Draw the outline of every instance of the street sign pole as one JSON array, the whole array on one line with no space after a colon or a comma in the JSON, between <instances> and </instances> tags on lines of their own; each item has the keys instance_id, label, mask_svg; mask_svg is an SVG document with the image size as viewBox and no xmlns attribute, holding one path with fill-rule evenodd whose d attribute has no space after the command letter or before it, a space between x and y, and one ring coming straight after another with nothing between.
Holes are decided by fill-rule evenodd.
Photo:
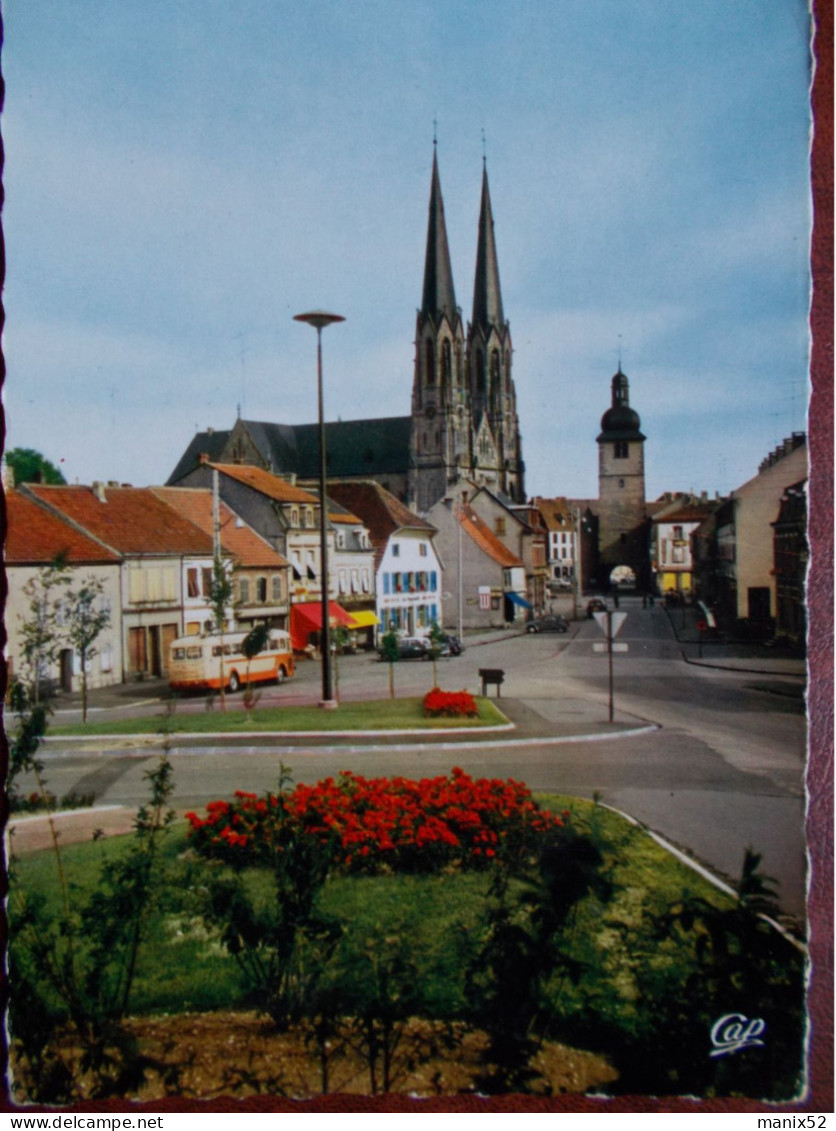
<instances>
[{"instance_id":1,"label":"street sign pole","mask_svg":"<svg viewBox=\"0 0 836 1131\"><path fill-rule=\"evenodd\" d=\"M612 622L612 612L607 609L607 639L609 688L609 720L612 724L614 720L613 668L613 645Z\"/></svg>"},{"instance_id":2,"label":"street sign pole","mask_svg":"<svg viewBox=\"0 0 836 1131\"><path fill-rule=\"evenodd\" d=\"M608 610L592 614L606 638L606 645L593 645L594 650L606 650L608 657L609 709L609 721L614 722L613 662L612 657L615 651L626 651L628 646L624 644L618 645L614 643L614 638L620 630L628 614L624 612Z\"/></svg>"}]
</instances>

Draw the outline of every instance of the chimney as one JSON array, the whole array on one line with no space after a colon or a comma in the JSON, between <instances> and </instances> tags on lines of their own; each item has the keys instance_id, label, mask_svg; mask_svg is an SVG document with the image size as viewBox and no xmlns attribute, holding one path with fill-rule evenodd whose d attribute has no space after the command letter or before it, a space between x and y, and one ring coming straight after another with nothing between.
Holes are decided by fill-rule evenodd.
<instances>
[{"instance_id":1,"label":"chimney","mask_svg":"<svg viewBox=\"0 0 836 1131\"><path fill-rule=\"evenodd\" d=\"M107 501L105 485L102 481L94 481L92 484L92 491L97 500L102 503L106 503Z\"/></svg>"},{"instance_id":2,"label":"chimney","mask_svg":"<svg viewBox=\"0 0 836 1131\"><path fill-rule=\"evenodd\" d=\"M208 453L201 452L198 457L198 465L205 465L209 463L210 458Z\"/></svg>"}]
</instances>

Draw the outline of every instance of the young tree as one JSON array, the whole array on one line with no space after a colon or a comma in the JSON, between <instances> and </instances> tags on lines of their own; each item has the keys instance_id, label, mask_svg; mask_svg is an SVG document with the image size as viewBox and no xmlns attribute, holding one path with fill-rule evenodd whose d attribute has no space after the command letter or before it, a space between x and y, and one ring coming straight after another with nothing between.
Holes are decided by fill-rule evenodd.
<instances>
[{"instance_id":1,"label":"young tree","mask_svg":"<svg viewBox=\"0 0 836 1131\"><path fill-rule=\"evenodd\" d=\"M394 674L394 662L399 659L398 635L395 631L391 630L381 637L381 643L382 655L389 665L389 676L390 698L395 698Z\"/></svg>"},{"instance_id":2,"label":"young tree","mask_svg":"<svg viewBox=\"0 0 836 1131\"><path fill-rule=\"evenodd\" d=\"M430 646L430 653L432 658L433 670L433 687L438 687L437 668L437 660L441 652L441 648L445 641L445 635L436 620L432 620L429 636Z\"/></svg>"},{"instance_id":3,"label":"young tree","mask_svg":"<svg viewBox=\"0 0 836 1131\"><path fill-rule=\"evenodd\" d=\"M104 582L92 576L82 581L78 589L68 589L61 603L66 636L79 656L81 669L82 704L83 722L87 722L88 700L87 672L89 661L98 653L95 643L101 633L110 623L110 612L103 599Z\"/></svg>"},{"instance_id":4,"label":"young tree","mask_svg":"<svg viewBox=\"0 0 836 1131\"><path fill-rule=\"evenodd\" d=\"M246 686L244 692L244 702L248 712L258 699L254 695L250 681L250 670L251 660L266 647L269 637L269 626L263 622L251 629L242 642L241 649L247 661L246 678Z\"/></svg>"},{"instance_id":5,"label":"young tree","mask_svg":"<svg viewBox=\"0 0 836 1131\"><path fill-rule=\"evenodd\" d=\"M221 707L226 711L224 657L224 635L227 619L232 605L234 589L231 573L220 552L216 551L213 559L212 576L209 594L209 605L213 615L213 628L219 638L220 646L219 664Z\"/></svg>"},{"instance_id":6,"label":"young tree","mask_svg":"<svg viewBox=\"0 0 836 1131\"><path fill-rule=\"evenodd\" d=\"M23 590L29 601L30 618L21 621L19 631L22 643L22 657L32 700L35 704L39 703L41 682L50 664L56 660L61 646L61 634L58 622L58 610L61 603L61 595L70 581L69 568L64 557L59 555L24 585Z\"/></svg>"}]
</instances>

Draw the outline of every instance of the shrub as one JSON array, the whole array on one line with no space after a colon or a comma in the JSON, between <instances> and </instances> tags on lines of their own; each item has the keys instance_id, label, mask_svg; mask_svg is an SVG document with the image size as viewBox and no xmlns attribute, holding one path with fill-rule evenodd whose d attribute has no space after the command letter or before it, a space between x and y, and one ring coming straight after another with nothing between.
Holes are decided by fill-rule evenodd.
<instances>
[{"instance_id":1,"label":"shrub","mask_svg":"<svg viewBox=\"0 0 836 1131\"><path fill-rule=\"evenodd\" d=\"M423 701L424 713L430 717L478 717L478 708L472 695L465 690L457 692L447 692L435 687L425 696Z\"/></svg>"},{"instance_id":2,"label":"shrub","mask_svg":"<svg viewBox=\"0 0 836 1131\"><path fill-rule=\"evenodd\" d=\"M192 843L200 853L239 865L270 864L273 854L280 850L273 830L280 813L303 833L331 847L333 867L352 872L405 871L410 872L435 872L447 867L482 868L496 858L522 859L532 854L542 832L562 825L562 819L538 808L526 786L513 780L475 779L456 767L450 775L415 781L399 777L369 779L347 772L311 786L301 784L283 797L237 791L232 801L218 800L207 805L205 818L189 812Z\"/></svg>"}]
</instances>

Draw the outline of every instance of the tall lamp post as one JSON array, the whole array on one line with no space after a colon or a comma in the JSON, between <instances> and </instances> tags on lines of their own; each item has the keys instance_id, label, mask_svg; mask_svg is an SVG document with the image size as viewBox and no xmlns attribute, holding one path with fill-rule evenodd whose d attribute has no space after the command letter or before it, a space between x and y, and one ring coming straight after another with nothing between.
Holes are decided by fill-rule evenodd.
<instances>
[{"instance_id":1,"label":"tall lamp post","mask_svg":"<svg viewBox=\"0 0 836 1131\"><path fill-rule=\"evenodd\" d=\"M320 310L294 315L294 320L307 323L317 329L318 416L320 471L319 481L320 491L320 541L321 563L321 631L320 644L322 667L322 699L319 705L327 710L339 706L333 696L330 644L330 626L327 539L326 451L323 404L322 354L321 333L323 328L333 323L345 321L345 317Z\"/></svg>"}]
</instances>

